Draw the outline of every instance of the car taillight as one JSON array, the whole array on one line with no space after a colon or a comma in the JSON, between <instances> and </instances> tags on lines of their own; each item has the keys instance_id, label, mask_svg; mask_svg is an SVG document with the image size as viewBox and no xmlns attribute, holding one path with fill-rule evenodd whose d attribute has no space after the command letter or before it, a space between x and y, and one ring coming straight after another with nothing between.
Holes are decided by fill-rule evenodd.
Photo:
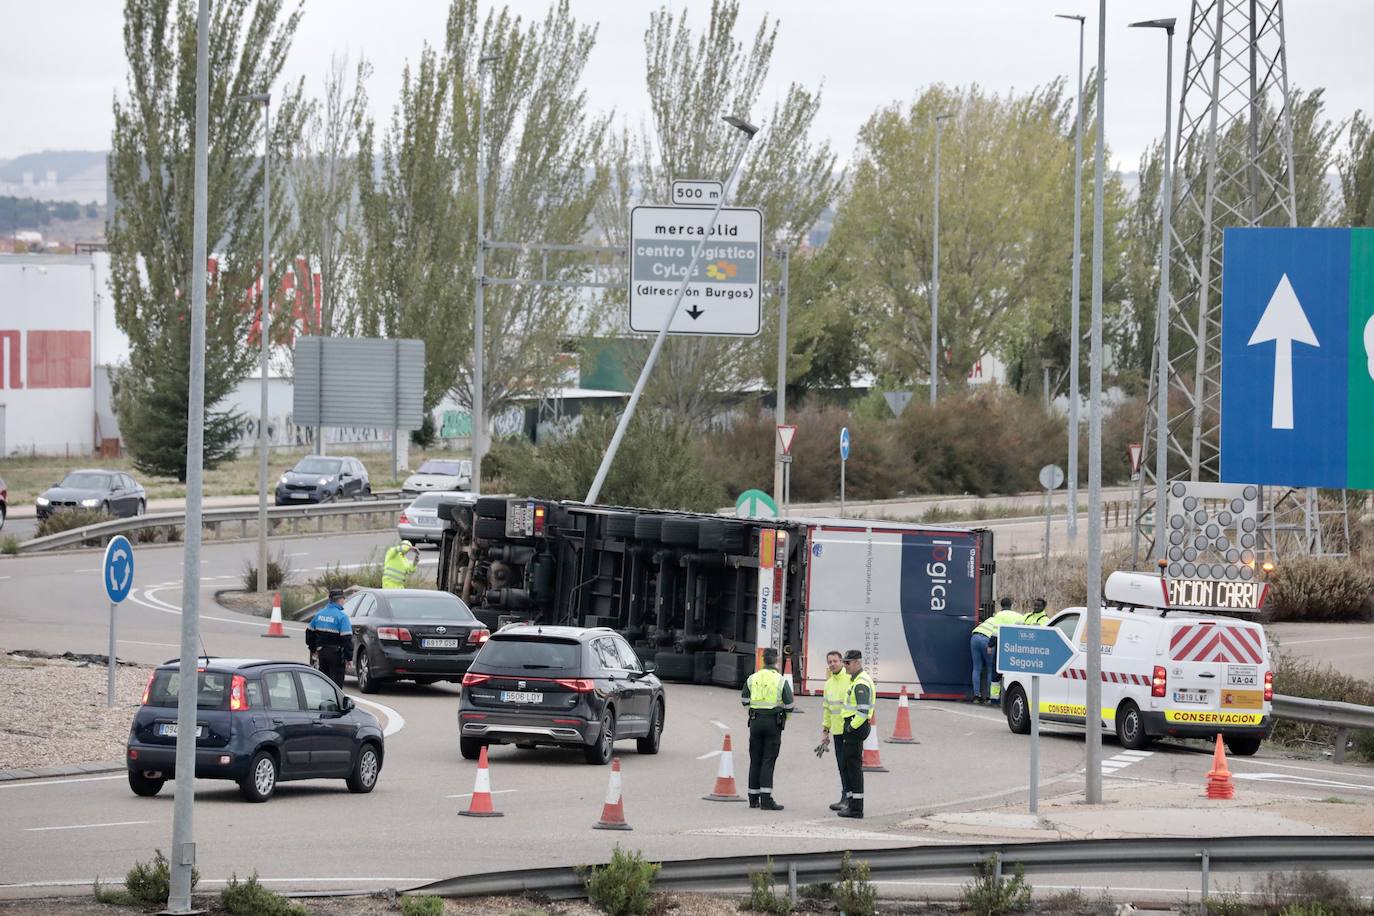
<instances>
[{"instance_id":1,"label":"car taillight","mask_svg":"<svg viewBox=\"0 0 1374 916\"><path fill-rule=\"evenodd\" d=\"M595 682L589 679L579 679L555 679L555 683L577 693L589 693L595 691Z\"/></svg>"},{"instance_id":2,"label":"car taillight","mask_svg":"<svg viewBox=\"0 0 1374 916\"><path fill-rule=\"evenodd\" d=\"M467 643L471 645L480 645L486 642L490 635L490 631L486 629L474 629L469 632L467 639Z\"/></svg>"},{"instance_id":3,"label":"car taillight","mask_svg":"<svg viewBox=\"0 0 1374 916\"><path fill-rule=\"evenodd\" d=\"M1151 685L1151 697L1165 697L1167 692L1167 672L1165 667L1156 665L1153 670Z\"/></svg>"},{"instance_id":4,"label":"car taillight","mask_svg":"<svg viewBox=\"0 0 1374 916\"><path fill-rule=\"evenodd\" d=\"M535 536L542 536L544 532L546 519L546 509L542 506L536 506L534 511L533 530Z\"/></svg>"},{"instance_id":5,"label":"car taillight","mask_svg":"<svg viewBox=\"0 0 1374 916\"><path fill-rule=\"evenodd\" d=\"M244 676L234 675L231 680L230 699L229 705L231 711L247 711L250 707L246 693L246 680Z\"/></svg>"},{"instance_id":6,"label":"car taillight","mask_svg":"<svg viewBox=\"0 0 1374 916\"><path fill-rule=\"evenodd\" d=\"M479 685L485 683L491 679L489 675L470 673L465 673L460 684L465 687Z\"/></svg>"},{"instance_id":7,"label":"car taillight","mask_svg":"<svg viewBox=\"0 0 1374 916\"><path fill-rule=\"evenodd\" d=\"M149 677L142 696L141 705L147 705L148 703L152 684L155 677L155 673L149 675Z\"/></svg>"},{"instance_id":8,"label":"car taillight","mask_svg":"<svg viewBox=\"0 0 1374 916\"><path fill-rule=\"evenodd\" d=\"M398 518L398 524L403 525L410 524L410 520L406 513L402 511Z\"/></svg>"},{"instance_id":9,"label":"car taillight","mask_svg":"<svg viewBox=\"0 0 1374 916\"><path fill-rule=\"evenodd\" d=\"M1273 700L1273 675L1272 671L1266 671L1264 677L1263 701L1269 702Z\"/></svg>"},{"instance_id":10,"label":"car taillight","mask_svg":"<svg viewBox=\"0 0 1374 916\"><path fill-rule=\"evenodd\" d=\"M377 629L377 637L382 640L403 641L409 641L413 638L410 632L406 627L394 627L384 626Z\"/></svg>"}]
</instances>

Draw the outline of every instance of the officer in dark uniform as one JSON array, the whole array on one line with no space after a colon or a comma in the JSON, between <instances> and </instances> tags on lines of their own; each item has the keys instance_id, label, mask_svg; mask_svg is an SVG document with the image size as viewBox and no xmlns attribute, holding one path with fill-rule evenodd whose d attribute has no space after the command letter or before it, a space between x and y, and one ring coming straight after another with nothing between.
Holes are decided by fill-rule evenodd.
<instances>
[{"instance_id":1,"label":"officer in dark uniform","mask_svg":"<svg viewBox=\"0 0 1374 916\"><path fill-rule=\"evenodd\" d=\"M309 622L306 632L306 643L321 672L327 675L339 686L343 687L346 660L352 657L353 644L351 622L341 606L345 595L341 589L331 588L329 592L329 602Z\"/></svg>"},{"instance_id":2,"label":"officer in dark uniform","mask_svg":"<svg viewBox=\"0 0 1374 916\"><path fill-rule=\"evenodd\" d=\"M749 747L750 759L748 794L750 807L766 810L782 810L784 806L776 803L772 797L774 769L781 745L781 736L788 714L793 711L794 698L789 680L778 671L778 651L769 647L763 651L763 667L748 678L742 692L742 704L748 709L750 737Z\"/></svg>"}]
</instances>

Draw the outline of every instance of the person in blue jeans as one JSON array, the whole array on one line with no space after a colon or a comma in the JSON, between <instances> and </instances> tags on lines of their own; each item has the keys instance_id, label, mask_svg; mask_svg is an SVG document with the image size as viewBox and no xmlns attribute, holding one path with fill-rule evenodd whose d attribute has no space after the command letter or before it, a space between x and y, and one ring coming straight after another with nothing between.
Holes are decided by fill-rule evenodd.
<instances>
[{"instance_id":1,"label":"person in blue jeans","mask_svg":"<svg viewBox=\"0 0 1374 916\"><path fill-rule=\"evenodd\" d=\"M996 683L995 666L992 654L992 644L1002 623L1023 623L1023 616L1012 610L1012 599L1004 596L1001 600L1001 609L977 625L973 630L970 640L970 649L972 665L972 698L975 703L987 702L985 698L997 699L1000 692ZM990 682L990 690L985 692L983 688L985 675Z\"/></svg>"}]
</instances>

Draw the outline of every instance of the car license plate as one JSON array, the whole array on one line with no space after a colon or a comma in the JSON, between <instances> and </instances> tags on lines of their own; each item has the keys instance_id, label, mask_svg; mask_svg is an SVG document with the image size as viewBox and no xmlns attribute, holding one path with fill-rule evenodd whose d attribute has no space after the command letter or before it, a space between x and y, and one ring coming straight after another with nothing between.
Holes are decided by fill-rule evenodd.
<instances>
[{"instance_id":1,"label":"car license plate","mask_svg":"<svg viewBox=\"0 0 1374 916\"><path fill-rule=\"evenodd\" d=\"M163 736L170 737L176 737L178 734L178 725L174 723L165 723L159 725L158 733ZM203 726L196 726L196 738L203 737Z\"/></svg>"},{"instance_id":2,"label":"car license plate","mask_svg":"<svg viewBox=\"0 0 1374 916\"><path fill-rule=\"evenodd\" d=\"M1247 665L1227 665L1226 674L1226 686L1231 687L1259 687L1259 670L1257 666Z\"/></svg>"},{"instance_id":3,"label":"car license plate","mask_svg":"<svg viewBox=\"0 0 1374 916\"><path fill-rule=\"evenodd\" d=\"M1206 691L1185 691L1174 691L1173 697L1175 702L1200 704L1204 704L1208 702Z\"/></svg>"},{"instance_id":4,"label":"car license plate","mask_svg":"<svg viewBox=\"0 0 1374 916\"><path fill-rule=\"evenodd\" d=\"M421 638L421 644L422 648L440 649L454 649L458 648L460 644L458 639L450 638Z\"/></svg>"},{"instance_id":5,"label":"car license plate","mask_svg":"<svg viewBox=\"0 0 1374 916\"><path fill-rule=\"evenodd\" d=\"M501 698L502 702L512 703L535 704L542 703L543 699L542 693L534 692L508 691L501 691Z\"/></svg>"},{"instance_id":6,"label":"car license plate","mask_svg":"<svg viewBox=\"0 0 1374 916\"><path fill-rule=\"evenodd\" d=\"M293 492L289 494L291 498L296 499L308 499L310 494L302 492Z\"/></svg>"}]
</instances>

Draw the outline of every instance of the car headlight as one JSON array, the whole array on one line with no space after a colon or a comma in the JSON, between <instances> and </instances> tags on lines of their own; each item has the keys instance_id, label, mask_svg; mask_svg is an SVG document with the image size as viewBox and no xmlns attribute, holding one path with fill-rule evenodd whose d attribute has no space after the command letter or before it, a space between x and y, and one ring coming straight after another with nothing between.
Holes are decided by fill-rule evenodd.
<instances>
[{"instance_id":1,"label":"car headlight","mask_svg":"<svg viewBox=\"0 0 1374 916\"><path fill-rule=\"evenodd\" d=\"M49 499L40 495L36 500L36 504L39 506L45 506L49 505Z\"/></svg>"},{"instance_id":2,"label":"car headlight","mask_svg":"<svg viewBox=\"0 0 1374 916\"><path fill-rule=\"evenodd\" d=\"M82 507L93 508L100 504L100 499L91 498L89 499L82 499L80 503Z\"/></svg>"},{"instance_id":3,"label":"car headlight","mask_svg":"<svg viewBox=\"0 0 1374 916\"><path fill-rule=\"evenodd\" d=\"M279 479L278 484L286 484L288 481L288 474L283 474Z\"/></svg>"},{"instance_id":4,"label":"car headlight","mask_svg":"<svg viewBox=\"0 0 1374 916\"><path fill-rule=\"evenodd\" d=\"M330 483L330 478L323 477L318 480L318 484L321 486L326 486Z\"/></svg>"}]
</instances>

